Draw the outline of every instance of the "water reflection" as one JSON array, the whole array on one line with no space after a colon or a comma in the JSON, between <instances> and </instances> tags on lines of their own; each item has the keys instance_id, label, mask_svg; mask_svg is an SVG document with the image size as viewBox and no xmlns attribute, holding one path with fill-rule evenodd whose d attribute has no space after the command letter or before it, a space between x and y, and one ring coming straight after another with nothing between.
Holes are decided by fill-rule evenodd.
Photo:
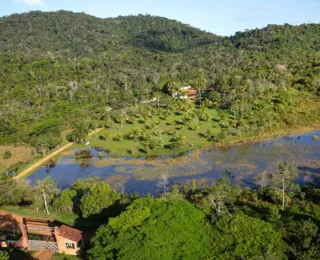
<instances>
[{"instance_id":1,"label":"water reflection","mask_svg":"<svg viewBox=\"0 0 320 260\"><path fill-rule=\"evenodd\" d=\"M38 179L42 179L50 175L53 180L58 183L59 188L65 188L79 179L96 176L106 181L116 189L130 193L139 193L143 195L149 193L154 194L158 192L156 184L159 177L164 174L168 176L170 183L187 183L192 179L198 179L198 185L211 185L216 180L226 176L226 170L230 171L230 177L232 182L240 185L253 187L257 185L255 179L258 174L264 171L270 172L276 169L279 164L286 160L297 166L301 176L299 180L300 183L310 182L319 183L320 175L320 140L312 140L313 135L320 136L320 131L312 131L303 135L286 137L261 142L242 144L220 148L215 147L205 150L197 150L183 154L172 156L143 157L135 158L130 157L120 158L112 158L110 152L104 149L94 148L86 150L75 150L72 156L62 157L53 168L41 168L28 178L33 184ZM307 172L312 174L306 179Z\"/></svg>"}]
</instances>

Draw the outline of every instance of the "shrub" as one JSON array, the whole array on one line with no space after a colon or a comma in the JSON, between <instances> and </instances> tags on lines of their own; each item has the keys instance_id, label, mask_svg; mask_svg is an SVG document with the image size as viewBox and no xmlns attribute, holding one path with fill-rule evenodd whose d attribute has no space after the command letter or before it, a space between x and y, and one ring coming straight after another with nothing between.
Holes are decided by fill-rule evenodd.
<instances>
[{"instance_id":1,"label":"shrub","mask_svg":"<svg viewBox=\"0 0 320 260\"><path fill-rule=\"evenodd\" d=\"M12 152L8 151L6 151L5 153L4 151L3 158L4 159L8 159L12 157Z\"/></svg>"}]
</instances>

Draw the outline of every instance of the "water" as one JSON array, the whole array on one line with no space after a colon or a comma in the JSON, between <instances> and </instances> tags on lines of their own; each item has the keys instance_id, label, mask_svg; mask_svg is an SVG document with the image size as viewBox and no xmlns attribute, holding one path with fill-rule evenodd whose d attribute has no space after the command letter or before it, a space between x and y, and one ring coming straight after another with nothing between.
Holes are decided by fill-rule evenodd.
<instances>
[{"instance_id":1,"label":"water","mask_svg":"<svg viewBox=\"0 0 320 260\"><path fill-rule=\"evenodd\" d=\"M229 176L234 184L252 187L257 187L257 176L263 172L270 173L276 169L281 162L288 161L297 166L300 177L297 181L301 184L310 182L320 186L320 140L313 140L311 136L316 135L320 137L320 129L297 136L285 137L260 142L235 145L225 148L199 149L180 156L159 156L153 159L139 158L111 158L106 151L100 159L95 148L91 148L92 157L79 160L75 160L75 152L69 156L62 157L54 167L50 169L43 167L38 170L32 175L28 177L32 184L48 176L57 183L59 188L64 189L79 179L83 179L96 176L107 182L114 188L131 194L136 193L143 195L148 193L155 194L159 192L157 185L158 180L163 174L167 175L170 184L176 183L189 184L192 179L196 179L199 187L210 185L220 178ZM307 172L311 172L311 176L307 176Z\"/></svg>"}]
</instances>

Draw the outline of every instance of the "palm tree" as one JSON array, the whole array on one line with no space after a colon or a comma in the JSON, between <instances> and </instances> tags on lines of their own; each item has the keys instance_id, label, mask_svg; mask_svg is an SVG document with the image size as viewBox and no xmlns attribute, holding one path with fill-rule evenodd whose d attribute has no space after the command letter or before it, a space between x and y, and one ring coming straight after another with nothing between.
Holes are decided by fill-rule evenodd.
<instances>
[{"instance_id":1,"label":"palm tree","mask_svg":"<svg viewBox=\"0 0 320 260\"><path fill-rule=\"evenodd\" d=\"M82 121L74 123L73 127L74 129L71 134L72 140L73 140L77 143L82 143L86 142L88 134L88 128L86 124Z\"/></svg>"},{"instance_id":2,"label":"palm tree","mask_svg":"<svg viewBox=\"0 0 320 260\"><path fill-rule=\"evenodd\" d=\"M231 122L229 115L226 113L222 113L220 116L219 121L219 125L225 128L227 128L230 124L231 123L230 120Z\"/></svg>"},{"instance_id":3,"label":"palm tree","mask_svg":"<svg viewBox=\"0 0 320 260\"><path fill-rule=\"evenodd\" d=\"M174 81L170 81L168 82L166 88L167 86L168 92L173 96L171 97L175 97L176 94L180 88L180 86Z\"/></svg>"},{"instance_id":4,"label":"palm tree","mask_svg":"<svg viewBox=\"0 0 320 260\"><path fill-rule=\"evenodd\" d=\"M196 84L198 89L199 95L199 101L201 106L202 100L202 95L201 97L202 91L205 87L207 82L206 79L205 75L202 73L201 73L197 76L196 80Z\"/></svg>"}]
</instances>

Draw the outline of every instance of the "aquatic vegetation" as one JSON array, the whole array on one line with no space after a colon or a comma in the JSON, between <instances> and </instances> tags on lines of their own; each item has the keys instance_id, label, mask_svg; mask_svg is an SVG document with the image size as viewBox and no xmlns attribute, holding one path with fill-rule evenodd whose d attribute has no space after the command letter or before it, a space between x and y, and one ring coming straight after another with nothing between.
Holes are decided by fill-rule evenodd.
<instances>
[{"instance_id":1,"label":"aquatic vegetation","mask_svg":"<svg viewBox=\"0 0 320 260\"><path fill-rule=\"evenodd\" d=\"M75 153L75 159L78 160L82 159L91 158L93 157L93 154L91 150L89 149L82 149L80 150L76 150Z\"/></svg>"},{"instance_id":2,"label":"aquatic vegetation","mask_svg":"<svg viewBox=\"0 0 320 260\"><path fill-rule=\"evenodd\" d=\"M173 156L153 156L152 159L145 157L133 157L115 158L107 156L101 159L97 156L93 156L98 150L77 150L75 151L73 160L69 157L63 157L54 168L49 169L50 174L54 180L63 185L74 182L78 178L82 178L86 176L98 176L105 180L109 178L112 180L111 176L117 176L114 181L116 186L124 185L125 190L136 191L140 193L145 194L149 192L153 194L157 191L156 184L158 179L164 174L166 174L170 183L183 183L191 179L200 180L202 186L207 185L204 180L207 180L209 184L222 177L226 177L226 170L230 170L230 176L232 183L236 183L240 185L256 185L256 176L263 171L271 172L276 169L280 163L287 160L297 167L301 177L298 181L312 181L319 182L320 178L319 174L320 164L319 159L320 143L312 140L311 137L315 133L305 133L307 134L297 136L291 135L290 138L280 138L259 142L241 144L225 147L215 147L208 149L198 149L185 154ZM47 175L42 168L37 171L37 172L29 177L32 182ZM66 171L68 172L68 179L63 178ZM305 177L305 172L310 172L311 176ZM79 165L85 167L85 171L80 170ZM120 181L120 176L126 181ZM315 134L320 135L319 130ZM83 158L80 160L74 160L78 158ZM146 182L148 185L141 185Z\"/></svg>"}]
</instances>

